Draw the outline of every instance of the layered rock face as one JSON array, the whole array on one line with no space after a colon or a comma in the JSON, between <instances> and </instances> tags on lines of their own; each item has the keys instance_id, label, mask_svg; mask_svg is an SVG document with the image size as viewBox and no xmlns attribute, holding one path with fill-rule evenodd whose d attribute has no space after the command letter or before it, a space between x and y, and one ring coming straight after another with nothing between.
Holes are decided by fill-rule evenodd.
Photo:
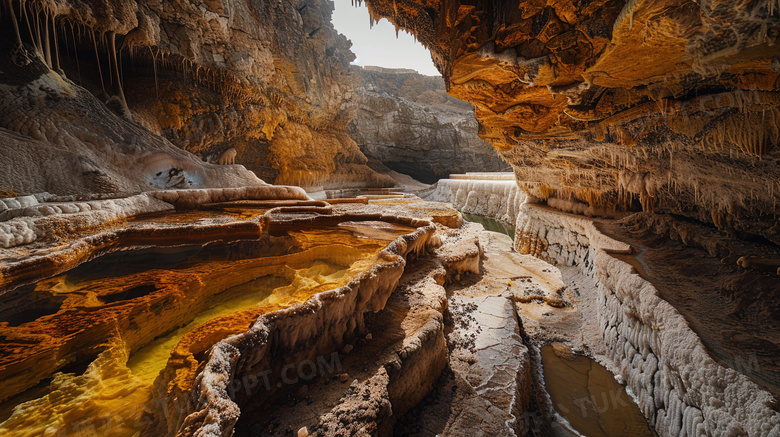
<instances>
[{"instance_id":1,"label":"layered rock face","mask_svg":"<svg viewBox=\"0 0 780 437\"><path fill-rule=\"evenodd\" d=\"M442 78L421 75L412 70L375 67L365 67L358 70L359 86L356 90L357 114L348 127L348 132L365 154L380 161L393 170L410 175L421 182L432 183L453 173L460 173L468 171L498 171L509 167L489 144L477 136L478 125L469 104L447 95Z\"/></svg>"},{"instance_id":2,"label":"layered rock face","mask_svg":"<svg viewBox=\"0 0 780 437\"><path fill-rule=\"evenodd\" d=\"M583 324L583 330L594 330L603 346L593 344L594 351L604 355L607 363L619 371L634 395L643 414L661 435L772 435L780 431L780 417L773 394L767 390L766 380L759 386L756 373L763 373L764 377L776 374L776 365L769 364L752 369L732 361L730 367L714 359L715 355L692 329L698 322L691 323L672 305L662 298L658 288L643 276L642 262L633 262L638 268L624 261L632 251L630 245L613 239L599 231L598 226L588 219L528 204L522 206L517 220L516 249L521 253L528 253L557 265L570 278L571 288L581 288L583 318L592 322ZM730 335L739 340L737 360L745 356L753 335L772 336L770 332L743 331L739 323L729 321L728 326L708 327L718 332L731 329Z\"/></svg>"},{"instance_id":3,"label":"layered rock face","mask_svg":"<svg viewBox=\"0 0 780 437\"><path fill-rule=\"evenodd\" d=\"M780 192L778 136L778 58L780 47L775 44L780 28L775 1L636 1L608 0L585 3L563 0L521 2L434 0L366 0L374 19L385 17L413 34L430 49L452 95L473 103L483 138L488 139L513 166L522 189L539 200L554 198L585 203L591 207L674 213L710 223L729 231L748 232L780 243L775 211Z\"/></svg>"},{"instance_id":4,"label":"layered rock face","mask_svg":"<svg viewBox=\"0 0 780 437\"><path fill-rule=\"evenodd\" d=\"M203 163L241 164L266 181L309 186L340 182L379 186L391 185L391 181L365 167L366 159L344 131L352 113L348 100L356 80L346 67L353 58L348 41L330 26L331 3L318 0L290 4L235 1L162 3L143 1L121 2L94 1L75 3L57 1L4 2L2 46L4 73L0 81L0 127L11 152L3 155L3 165L14 170L1 180L4 188L25 191L47 190L60 193L130 191L158 188L260 184L251 174L240 167L220 168Z\"/></svg>"}]
</instances>

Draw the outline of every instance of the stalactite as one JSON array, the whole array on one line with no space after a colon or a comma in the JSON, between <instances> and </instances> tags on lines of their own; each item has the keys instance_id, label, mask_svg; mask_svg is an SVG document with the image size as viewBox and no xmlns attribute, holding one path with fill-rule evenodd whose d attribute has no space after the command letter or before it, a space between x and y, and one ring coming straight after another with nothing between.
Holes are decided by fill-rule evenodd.
<instances>
[{"instance_id":1,"label":"stalactite","mask_svg":"<svg viewBox=\"0 0 780 437\"><path fill-rule=\"evenodd\" d=\"M115 32L110 31L108 35L108 41L110 57L110 62L113 66L114 78L118 87L119 95L123 105L127 108L127 105L122 86L119 72L117 56L115 40Z\"/></svg>"},{"instance_id":2,"label":"stalactite","mask_svg":"<svg viewBox=\"0 0 780 437\"><path fill-rule=\"evenodd\" d=\"M12 0L8 0L6 2L10 15L11 20L13 24L17 42L17 45L21 46L22 44L21 37L12 3Z\"/></svg>"},{"instance_id":3,"label":"stalactite","mask_svg":"<svg viewBox=\"0 0 780 437\"><path fill-rule=\"evenodd\" d=\"M79 85L82 85L82 80L80 70L80 66L78 58L78 47L76 42L74 25L72 21L71 24L71 33L73 41L74 47L74 55L76 63L79 83Z\"/></svg>"},{"instance_id":4,"label":"stalactite","mask_svg":"<svg viewBox=\"0 0 780 437\"><path fill-rule=\"evenodd\" d=\"M186 58L182 57L182 59L180 63L180 67L181 75L182 79L186 79L186 71L185 64Z\"/></svg>"},{"instance_id":5,"label":"stalactite","mask_svg":"<svg viewBox=\"0 0 780 437\"><path fill-rule=\"evenodd\" d=\"M113 69L114 65L111 57L110 50L106 47L108 46L106 34L101 34L101 44L104 49L109 52L109 57L107 65L109 69L108 73L109 83L109 89L113 88L114 82L114 73Z\"/></svg>"},{"instance_id":6,"label":"stalactite","mask_svg":"<svg viewBox=\"0 0 780 437\"><path fill-rule=\"evenodd\" d=\"M153 66L154 76L156 95L157 98L159 98L159 92L158 79L157 72L156 55L153 50L151 46L150 45L149 49L152 56Z\"/></svg>"},{"instance_id":7,"label":"stalactite","mask_svg":"<svg viewBox=\"0 0 780 437\"><path fill-rule=\"evenodd\" d=\"M117 54L119 63L119 75L120 79L119 84L123 91L124 87L124 81L123 66L122 62L121 51ZM123 101L124 99L124 94L122 94L123 96Z\"/></svg>"},{"instance_id":8,"label":"stalactite","mask_svg":"<svg viewBox=\"0 0 780 437\"><path fill-rule=\"evenodd\" d=\"M96 61L100 78L101 87L104 94L106 93L106 91L102 74L102 70L100 64L99 54L97 44L97 42L94 29L91 29L92 33L91 31L93 42L94 50L96 58Z\"/></svg>"},{"instance_id":9,"label":"stalactite","mask_svg":"<svg viewBox=\"0 0 780 437\"><path fill-rule=\"evenodd\" d=\"M128 50L131 63L131 70L133 73L134 76L135 74L135 60L134 62L135 54L135 47L128 47ZM123 46L124 48L124 44L123 42Z\"/></svg>"},{"instance_id":10,"label":"stalactite","mask_svg":"<svg viewBox=\"0 0 780 437\"><path fill-rule=\"evenodd\" d=\"M50 45L49 24L49 15L48 10L44 9L43 13L44 17L44 22L43 20L44 28L44 58L47 65L50 69L52 66L52 62Z\"/></svg>"},{"instance_id":11,"label":"stalactite","mask_svg":"<svg viewBox=\"0 0 780 437\"><path fill-rule=\"evenodd\" d=\"M21 3L20 1L21 8L19 9L23 12L19 14L22 15L27 25L28 31L30 36L30 40L33 44L34 47L35 45L35 40L33 31L32 27L27 10L27 7L24 6L24 1L22 1Z\"/></svg>"},{"instance_id":12,"label":"stalactite","mask_svg":"<svg viewBox=\"0 0 780 437\"><path fill-rule=\"evenodd\" d=\"M57 71L61 70L60 66L59 55L59 46L57 33L56 22L56 15L52 13L52 31L55 51L54 62L55 62L54 66Z\"/></svg>"},{"instance_id":13,"label":"stalactite","mask_svg":"<svg viewBox=\"0 0 780 437\"><path fill-rule=\"evenodd\" d=\"M36 47L39 55L42 57L44 56L43 49L40 27L40 11L36 10L34 14L35 21L34 25L36 33Z\"/></svg>"},{"instance_id":14,"label":"stalactite","mask_svg":"<svg viewBox=\"0 0 780 437\"><path fill-rule=\"evenodd\" d=\"M68 43L67 32L67 22L63 21L62 28L62 33L64 36L63 40L65 45L66 55L66 59L70 59L71 58L70 49L70 44Z\"/></svg>"}]
</instances>

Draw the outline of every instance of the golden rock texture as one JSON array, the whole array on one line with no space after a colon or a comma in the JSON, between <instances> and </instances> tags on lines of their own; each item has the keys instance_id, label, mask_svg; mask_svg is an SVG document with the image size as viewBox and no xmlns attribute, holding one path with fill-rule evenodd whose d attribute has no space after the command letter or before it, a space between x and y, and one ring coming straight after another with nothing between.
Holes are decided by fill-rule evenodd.
<instances>
[{"instance_id":1,"label":"golden rock texture","mask_svg":"<svg viewBox=\"0 0 780 437\"><path fill-rule=\"evenodd\" d=\"M173 435L192 409L218 407L199 404L192 394L200 389L199 378L217 343L237 334L245 334L265 314L269 326L286 322L281 310L293 307L295 313L316 314L306 309L332 298L358 313L330 312L332 326L302 325L301 330L313 329L311 341L330 348L362 323L362 312L380 309L403 270L405 253L422 249L433 231L430 222L375 214L333 214L325 202L298 201L268 199L238 208L231 204L209 204L212 210L183 212L105 223L103 234L84 228L85 240L75 235L58 237L72 244L57 245L47 240L37 263L45 279L32 282L22 273L26 260L14 260L4 248L1 285L4 295L0 333L0 372L5 383L0 391L0 431L3 435L30 436L45 434L72 435ZM73 245L95 258L67 271ZM297 335L290 332L276 343L279 351L289 354ZM191 240L210 234L220 237L204 244ZM223 194L207 191L212 199ZM168 192L171 202L177 192ZM197 415L186 420L198 422ZM352 294L351 300L339 296Z\"/></svg>"},{"instance_id":2,"label":"golden rock texture","mask_svg":"<svg viewBox=\"0 0 780 437\"><path fill-rule=\"evenodd\" d=\"M585 203L596 209L624 209L674 213L711 223L721 228L757 234L778 243L780 236L776 215L780 191L778 135L780 48L775 42L780 32L780 9L774 1L696 2L689 0L640 1L602 0L584 3L567 0L509 2L485 0L467 2L451 0L365 0L375 20L384 17L412 33L428 48L452 95L472 103L481 126L480 135L491 142L514 167L518 183L539 201L552 198Z\"/></svg>"},{"instance_id":3,"label":"golden rock texture","mask_svg":"<svg viewBox=\"0 0 780 437\"><path fill-rule=\"evenodd\" d=\"M355 114L350 98L358 80L347 66L354 56L349 50L350 43L333 29L330 20L332 5L322 1L309 1L298 4L247 4L226 0L219 8L240 8L253 17L245 21L241 14L209 10L228 22L225 34L189 35L191 39L206 41L216 37L221 44L210 49L215 52L180 60L180 41L171 39L170 55L184 66L168 65L168 80L158 85L158 95L152 93L151 77L139 77L136 88L127 91L129 105L152 131L160 133L173 143L211 162L216 162L223 151L231 147L237 151L236 162L245 166L267 182L281 184L294 184L308 187L349 185L390 186L393 182L365 167L366 159L345 132L346 125ZM189 26L203 20L198 12L189 11L189 6L181 10L163 10L156 13L164 20L186 20L189 34L193 33Z\"/></svg>"}]
</instances>

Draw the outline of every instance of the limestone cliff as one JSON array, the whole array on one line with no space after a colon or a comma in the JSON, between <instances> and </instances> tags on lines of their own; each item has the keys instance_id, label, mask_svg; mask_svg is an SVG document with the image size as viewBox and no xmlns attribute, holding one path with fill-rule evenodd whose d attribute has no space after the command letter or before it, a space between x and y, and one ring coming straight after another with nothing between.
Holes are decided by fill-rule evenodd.
<instances>
[{"instance_id":1,"label":"limestone cliff","mask_svg":"<svg viewBox=\"0 0 780 437\"><path fill-rule=\"evenodd\" d=\"M14 149L3 157L3 164L18 173L0 180L2 186L20 191L94 192L173 187L258 184L257 179L240 167L220 168L202 162L218 163L223 153L235 154L235 161L269 182L312 186L338 182L387 185L392 181L365 167L366 159L344 131L353 111L348 101L356 80L347 68L353 57L348 41L330 26L331 3L324 0L289 2L248 2L243 0L158 2L147 0L118 2L103 0L76 2L60 0L3 2L2 62L4 73L0 78L0 129ZM151 152L164 154L162 171L144 161ZM35 158L42 155L51 165L39 166ZM65 181L51 182L52 174Z\"/></svg>"},{"instance_id":2,"label":"limestone cliff","mask_svg":"<svg viewBox=\"0 0 780 437\"><path fill-rule=\"evenodd\" d=\"M776 217L780 193L778 109L780 80L780 46L776 43L780 30L780 10L775 1L603 0L588 2L553 0L506 2L495 0L365 0L375 20L383 16L412 33L429 48L451 95L471 102L482 127L480 136L490 141L513 166L520 185L536 199L556 198L586 203L593 207L673 213L713 224L724 230L751 233L780 243L780 225Z\"/></svg>"},{"instance_id":3,"label":"limestone cliff","mask_svg":"<svg viewBox=\"0 0 780 437\"><path fill-rule=\"evenodd\" d=\"M432 183L453 173L462 173L470 171L498 171L508 167L491 146L477 135L478 125L470 105L446 94L443 80L439 77L421 75L412 70L375 67L359 68L360 86L356 89L357 115L348 127L348 132L365 154L382 162L393 170L408 174L420 181Z\"/></svg>"}]
</instances>

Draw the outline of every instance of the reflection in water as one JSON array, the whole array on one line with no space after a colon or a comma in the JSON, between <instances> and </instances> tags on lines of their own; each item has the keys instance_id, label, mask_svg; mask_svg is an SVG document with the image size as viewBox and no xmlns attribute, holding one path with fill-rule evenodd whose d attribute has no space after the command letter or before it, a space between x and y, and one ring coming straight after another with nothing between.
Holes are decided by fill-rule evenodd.
<instances>
[{"instance_id":1,"label":"reflection in water","mask_svg":"<svg viewBox=\"0 0 780 437\"><path fill-rule=\"evenodd\" d=\"M147 248L116 253L94 259L66 273L26 287L24 296L58 304L36 316L27 317L15 326L7 323L14 314L0 307L0 375L6 384L0 391L1 436L74 435L136 436L153 423L146 412L154 407L157 385L164 372L169 389L174 386L186 391L212 345L228 336L245 331L261 314L301 303L315 294L344 285L359 272L371 266L373 257L390 241L416 229L379 222L350 222L344 226L294 231L259 239L162 249ZM79 371L68 362L85 362Z\"/></svg>"},{"instance_id":2,"label":"reflection in water","mask_svg":"<svg viewBox=\"0 0 780 437\"><path fill-rule=\"evenodd\" d=\"M132 354L126 365L133 374L146 381L152 381L164 367L171 352L184 335L210 320L255 306L262 305L267 298L273 293L273 288L282 287L290 283L283 278L272 276L267 276L236 286L246 291L224 300L219 300L221 295L217 296L211 307L202 311L188 324L156 339ZM227 290L224 294L229 294Z\"/></svg>"},{"instance_id":3,"label":"reflection in water","mask_svg":"<svg viewBox=\"0 0 780 437\"><path fill-rule=\"evenodd\" d=\"M492 218L472 214L462 213L464 220L481 224L486 230L501 233L507 235L514 240L515 230L514 226L507 225L502 222Z\"/></svg>"},{"instance_id":4,"label":"reflection in water","mask_svg":"<svg viewBox=\"0 0 780 437\"><path fill-rule=\"evenodd\" d=\"M580 433L588 437L654 436L635 402L629 397L624 387L616 382L613 375L601 365L587 357L574 354L568 346L560 343L551 343L541 349L545 385L556 411L562 416Z\"/></svg>"}]
</instances>

